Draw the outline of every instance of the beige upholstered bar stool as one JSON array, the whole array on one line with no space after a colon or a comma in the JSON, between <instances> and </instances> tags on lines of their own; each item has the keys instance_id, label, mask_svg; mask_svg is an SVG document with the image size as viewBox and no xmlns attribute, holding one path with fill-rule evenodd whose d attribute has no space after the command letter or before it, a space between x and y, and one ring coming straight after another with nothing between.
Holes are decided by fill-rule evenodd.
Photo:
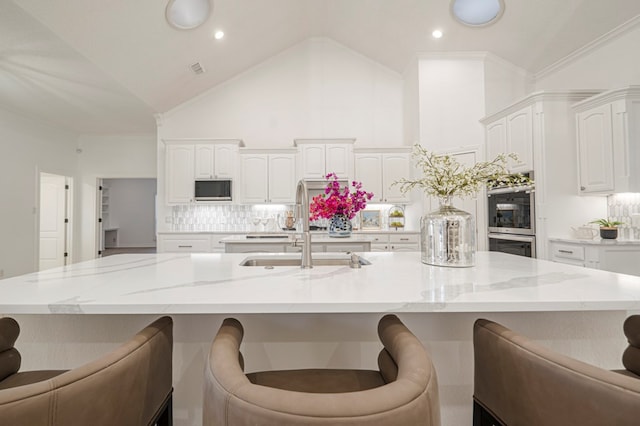
<instances>
[{"instance_id":1,"label":"beige upholstered bar stool","mask_svg":"<svg viewBox=\"0 0 640 426\"><path fill-rule=\"evenodd\" d=\"M66 371L35 371L19 372L21 356L14 346L20 330L17 322L11 318L0 318L0 425L21 426L117 426L171 425L172 366L173 326L171 317L162 317L145 328L115 350L101 358L78 368Z\"/></svg>"},{"instance_id":2,"label":"beige upholstered bar stool","mask_svg":"<svg viewBox=\"0 0 640 426\"><path fill-rule=\"evenodd\" d=\"M475 368L474 379L474 426L510 426L525 425L564 426L636 426L640 424L640 381L637 377L640 360L638 345L640 341L640 317L625 322L625 332L629 338L630 346L623 357L624 366L629 370L621 374L596 367L554 352L523 337L501 325L481 318L475 322L473 331Z\"/></svg>"},{"instance_id":3,"label":"beige upholstered bar stool","mask_svg":"<svg viewBox=\"0 0 640 426\"><path fill-rule=\"evenodd\" d=\"M243 336L243 326L235 319L225 319L213 342L205 372L203 426L227 426L254 425L269 426L314 425L439 426L440 422L439 400L436 374L430 357L420 342L395 315L387 315L379 321L378 333L384 346L378 357L379 371L319 369L275 371L244 374L242 356L239 349Z\"/></svg>"}]
</instances>

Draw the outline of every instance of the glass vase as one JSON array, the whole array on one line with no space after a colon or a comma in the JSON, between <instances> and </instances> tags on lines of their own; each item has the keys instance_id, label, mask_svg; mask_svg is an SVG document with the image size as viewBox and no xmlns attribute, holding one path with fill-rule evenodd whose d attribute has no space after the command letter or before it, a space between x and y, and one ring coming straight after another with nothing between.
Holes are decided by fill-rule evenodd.
<instances>
[{"instance_id":1,"label":"glass vase","mask_svg":"<svg viewBox=\"0 0 640 426\"><path fill-rule=\"evenodd\" d=\"M351 236L352 229L352 225L349 217L343 214L336 214L330 219L328 228L329 236L332 237L347 237Z\"/></svg>"},{"instance_id":2,"label":"glass vase","mask_svg":"<svg viewBox=\"0 0 640 426\"><path fill-rule=\"evenodd\" d=\"M440 204L438 210L425 214L421 219L421 261L426 264L438 266L459 267L470 267L474 265L475 259L475 224L473 216L469 213L452 206L450 197L444 197L439 200Z\"/></svg>"}]
</instances>

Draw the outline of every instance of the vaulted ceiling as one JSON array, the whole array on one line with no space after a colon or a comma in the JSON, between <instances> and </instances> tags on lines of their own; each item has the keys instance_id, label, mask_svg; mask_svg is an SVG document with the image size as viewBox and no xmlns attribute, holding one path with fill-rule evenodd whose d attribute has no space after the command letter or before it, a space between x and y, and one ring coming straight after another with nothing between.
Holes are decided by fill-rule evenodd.
<instances>
[{"instance_id":1,"label":"vaulted ceiling","mask_svg":"<svg viewBox=\"0 0 640 426\"><path fill-rule=\"evenodd\" d=\"M167 24L164 16L167 0L0 0L0 106L81 133L129 133L154 131L153 113L166 111L309 37L328 37L400 73L419 52L488 51L534 74L639 15L640 0L505 0L505 13L500 21L485 28L469 28L455 22L449 13L449 0L214 0L213 15L199 28L186 31L174 29ZM196 76L189 66L199 62L207 72ZM445 36L438 40L431 37L432 29L441 28ZM225 31L225 39L215 41L213 34L218 28Z\"/></svg>"}]
</instances>

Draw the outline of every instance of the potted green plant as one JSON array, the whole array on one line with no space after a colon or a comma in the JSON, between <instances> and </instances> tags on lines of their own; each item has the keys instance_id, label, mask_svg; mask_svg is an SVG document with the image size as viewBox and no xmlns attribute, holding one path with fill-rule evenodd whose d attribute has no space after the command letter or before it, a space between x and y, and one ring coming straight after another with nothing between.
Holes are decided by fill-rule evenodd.
<instances>
[{"instance_id":1,"label":"potted green plant","mask_svg":"<svg viewBox=\"0 0 640 426\"><path fill-rule=\"evenodd\" d=\"M616 239L618 235L618 230L617 226L623 224L623 222L617 221L611 221L607 219L598 219L591 222L592 223L596 223L600 225L600 237L603 239Z\"/></svg>"}]
</instances>

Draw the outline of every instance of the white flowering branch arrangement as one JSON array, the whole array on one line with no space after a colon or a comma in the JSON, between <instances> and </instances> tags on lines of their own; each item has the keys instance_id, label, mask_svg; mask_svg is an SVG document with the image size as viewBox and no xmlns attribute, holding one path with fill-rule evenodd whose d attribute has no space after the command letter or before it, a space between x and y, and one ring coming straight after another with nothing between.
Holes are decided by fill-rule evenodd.
<instances>
[{"instance_id":1,"label":"white flowering branch arrangement","mask_svg":"<svg viewBox=\"0 0 640 426\"><path fill-rule=\"evenodd\" d=\"M400 186L400 190L405 193L417 187L422 189L427 195L443 198L448 197L474 195L483 187L494 188L506 187L529 186L533 184L532 180L521 174L511 174L506 167L508 158L518 162L517 155L512 153L508 154L500 154L493 160L486 162L479 162L470 167L462 165L449 155L437 155L425 149L420 144L414 144L412 156L416 161L416 166L422 170L423 177L421 179L411 180L404 178L391 184Z\"/></svg>"}]
</instances>

